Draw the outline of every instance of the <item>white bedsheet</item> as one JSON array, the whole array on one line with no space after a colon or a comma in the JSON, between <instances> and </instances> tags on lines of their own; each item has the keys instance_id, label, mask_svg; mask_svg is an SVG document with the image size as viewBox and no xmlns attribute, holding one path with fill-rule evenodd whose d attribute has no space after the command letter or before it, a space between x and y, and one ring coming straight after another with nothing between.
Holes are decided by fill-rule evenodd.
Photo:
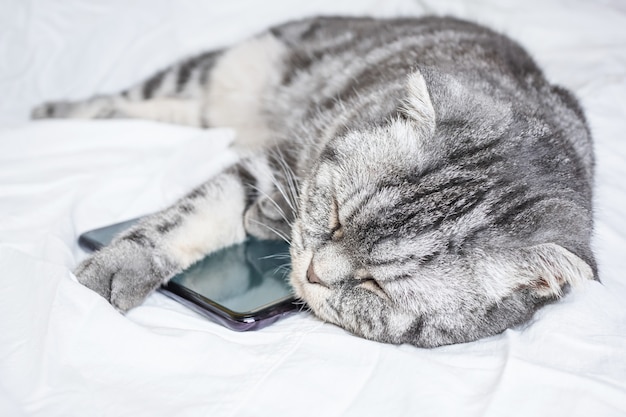
<instances>
[{"instance_id":1,"label":"white bedsheet","mask_svg":"<svg viewBox=\"0 0 626 417\"><path fill-rule=\"evenodd\" d=\"M496 0L294 1L118 0L80 1L0 0L0 416L372 416L625 416L626 410L626 140L626 4L622 1L504 1ZM603 284L589 283L558 302L541 310L530 324L478 342L429 350L368 342L302 313L257 332L236 333L204 319L158 293L123 317L99 296L78 284L70 271L84 255L75 242L80 232L160 209L230 161L231 130L198 130L143 121L27 121L28 109L43 100L82 97L123 88L182 56L234 42L282 20L316 14L418 15L443 12L485 23L514 37L531 51L550 79L574 90L586 109L595 138L597 155L596 232L594 240Z\"/></svg>"}]
</instances>

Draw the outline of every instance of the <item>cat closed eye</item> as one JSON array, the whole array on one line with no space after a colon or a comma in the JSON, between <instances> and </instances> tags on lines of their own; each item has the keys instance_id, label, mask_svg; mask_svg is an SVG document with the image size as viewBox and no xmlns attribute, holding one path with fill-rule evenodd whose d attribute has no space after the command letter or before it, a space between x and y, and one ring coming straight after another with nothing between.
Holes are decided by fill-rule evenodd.
<instances>
[{"instance_id":1,"label":"cat closed eye","mask_svg":"<svg viewBox=\"0 0 626 417\"><path fill-rule=\"evenodd\" d=\"M385 299L389 299L388 295L376 280L370 277L371 278L366 278L361 281L358 286L365 289Z\"/></svg>"},{"instance_id":2,"label":"cat closed eye","mask_svg":"<svg viewBox=\"0 0 626 417\"><path fill-rule=\"evenodd\" d=\"M342 224L339 220L339 210L337 200L333 198L332 203L331 210L329 218L329 224L331 239L333 240L337 240L342 238L344 233Z\"/></svg>"},{"instance_id":3,"label":"cat closed eye","mask_svg":"<svg viewBox=\"0 0 626 417\"><path fill-rule=\"evenodd\" d=\"M343 237L344 231L343 227L339 222L335 228L331 230L331 239L335 241L340 239Z\"/></svg>"}]
</instances>

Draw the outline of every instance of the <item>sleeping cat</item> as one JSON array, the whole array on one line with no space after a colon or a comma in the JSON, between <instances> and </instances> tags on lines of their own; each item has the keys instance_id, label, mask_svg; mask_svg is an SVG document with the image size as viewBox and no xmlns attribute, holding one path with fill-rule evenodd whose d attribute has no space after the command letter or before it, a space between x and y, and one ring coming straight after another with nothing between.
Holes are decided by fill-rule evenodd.
<instances>
[{"instance_id":1,"label":"sleeping cat","mask_svg":"<svg viewBox=\"0 0 626 417\"><path fill-rule=\"evenodd\" d=\"M144 118L203 127L229 126L236 129L240 161L205 183L170 207L146 219L80 264L75 272L80 282L103 296L122 313L138 305L158 286L211 251L243 240L247 234L262 238L289 238L291 245L292 270L290 280L295 292L318 317L368 339L430 347L476 340L528 321L538 308L561 297L570 286L598 276L591 248L593 157L590 133L581 108L568 90L549 84L528 54L512 40L478 25L450 18L429 17L384 20L364 18L313 18L280 25L238 45L185 60L118 94L98 96L85 101L47 103L33 110L34 118Z\"/></svg>"}]
</instances>

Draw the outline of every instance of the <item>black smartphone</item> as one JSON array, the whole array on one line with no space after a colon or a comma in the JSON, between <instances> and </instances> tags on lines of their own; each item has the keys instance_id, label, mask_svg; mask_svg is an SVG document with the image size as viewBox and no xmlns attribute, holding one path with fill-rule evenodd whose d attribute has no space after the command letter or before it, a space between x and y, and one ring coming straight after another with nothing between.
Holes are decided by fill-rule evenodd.
<instances>
[{"instance_id":1,"label":"black smartphone","mask_svg":"<svg viewBox=\"0 0 626 417\"><path fill-rule=\"evenodd\" d=\"M288 281L290 266L289 248L286 242L248 238L245 242L222 249L210 254L170 280L158 290L164 294L210 319L236 331L244 331L262 328L296 311L295 297ZM135 223L140 219L134 219L86 232L79 237L79 245L89 251L97 250L110 243L115 236Z\"/></svg>"}]
</instances>

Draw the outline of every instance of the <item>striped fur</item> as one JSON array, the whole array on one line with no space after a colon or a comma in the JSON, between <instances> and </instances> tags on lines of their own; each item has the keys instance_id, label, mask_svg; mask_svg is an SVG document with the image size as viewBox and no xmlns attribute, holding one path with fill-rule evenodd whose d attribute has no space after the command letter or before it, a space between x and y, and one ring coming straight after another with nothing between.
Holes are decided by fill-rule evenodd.
<instances>
[{"instance_id":1,"label":"striped fur","mask_svg":"<svg viewBox=\"0 0 626 417\"><path fill-rule=\"evenodd\" d=\"M508 38L471 23L448 18L396 19L317 18L283 24L237 46L190 58L121 93L83 101L47 103L34 110L33 117L142 117L197 126L229 126L237 128L242 160L167 209L147 219L77 267L78 278L124 312L140 303L158 285L212 250L243 240L246 233L265 238L282 237L291 241L292 268L291 281L295 291L318 317L372 340L428 347L477 340L527 321L540 306L558 299L568 287L598 277L591 247L593 160L591 137L582 110L568 90L550 84L524 50Z\"/></svg>"}]
</instances>

